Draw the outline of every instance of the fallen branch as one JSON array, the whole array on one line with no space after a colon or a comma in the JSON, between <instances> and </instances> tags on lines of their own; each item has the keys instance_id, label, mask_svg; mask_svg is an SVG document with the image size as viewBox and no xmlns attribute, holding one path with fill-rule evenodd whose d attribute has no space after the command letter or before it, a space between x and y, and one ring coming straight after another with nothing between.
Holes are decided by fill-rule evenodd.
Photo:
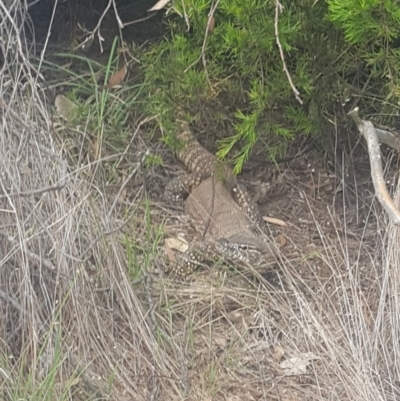
<instances>
[{"instance_id":1,"label":"fallen branch","mask_svg":"<svg viewBox=\"0 0 400 401\"><path fill-rule=\"evenodd\" d=\"M278 47L284 71L287 77L288 81L297 101L303 106L303 102L300 97L300 93L294 85L290 74L287 68L284 55L283 48L280 41L279 34L279 14L283 11L283 7L279 0L275 0L275 21L274 25L276 42Z\"/></svg>"},{"instance_id":2,"label":"fallen branch","mask_svg":"<svg viewBox=\"0 0 400 401\"><path fill-rule=\"evenodd\" d=\"M394 224L400 226L400 211L393 202L386 188L385 181L383 175L379 142L385 143L399 151L400 151L400 139L388 131L376 129L370 121L361 120L358 114L359 109L357 107L347 114L356 122L360 133L365 139L367 143L371 168L371 174L376 196Z\"/></svg>"}]
</instances>

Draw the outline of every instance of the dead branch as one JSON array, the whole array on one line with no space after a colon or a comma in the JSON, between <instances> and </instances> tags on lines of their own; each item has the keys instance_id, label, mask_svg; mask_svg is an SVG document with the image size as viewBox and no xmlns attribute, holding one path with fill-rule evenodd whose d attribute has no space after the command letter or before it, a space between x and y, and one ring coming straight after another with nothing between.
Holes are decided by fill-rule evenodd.
<instances>
[{"instance_id":1,"label":"dead branch","mask_svg":"<svg viewBox=\"0 0 400 401\"><path fill-rule=\"evenodd\" d=\"M202 46L200 55L196 61L195 61L187 67L184 71L184 73L185 73L198 63L201 59L202 61L207 80L212 91L214 92L214 90L210 81L207 69L207 65L205 56L206 52L206 49L207 39L211 31L210 27L214 24L214 17L215 11L216 11L221 0L217 0L212 6L208 15L208 19Z\"/></svg>"},{"instance_id":2,"label":"dead branch","mask_svg":"<svg viewBox=\"0 0 400 401\"><path fill-rule=\"evenodd\" d=\"M371 168L371 175L376 195L379 201L390 217L394 224L400 226L400 211L393 202L386 188L382 167L379 141L393 147L400 152L399 139L388 131L382 130L376 130L371 121L361 120L358 114L359 109L357 107L347 114L356 122L360 133L365 139L367 143Z\"/></svg>"},{"instance_id":3,"label":"dead branch","mask_svg":"<svg viewBox=\"0 0 400 401\"><path fill-rule=\"evenodd\" d=\"M123 191L132 178L143 164L146 159L149 156L150 152L148 148L145 153L142 156L139 163L138 162L136 166L128 177L123 183L117 194L111 207L108 213L108 214L109 219L120 198Z\"/></svg>"},{"instance_id":4,"label":"dead branch","mask_svg":"<svg viewBox=\"0 0 400 401\"><path fill-rule=\"evenodd\" d=\"M379 128L375 128L376 134L377 132L378 142L383 143L400 152L400 136L396 135L389 131L380 129Z\"/></svg>"},{"instance_id":5,"label":"dead branch","mask_svg":"<svg viewBox=\"0 0 400 401\"><path fill-rule=\"evenodd\" d=\"M278 29L279 21L279 14L283 11L283 7L279 0L275 0L275 22L274 26L275 30L275 36L277 45L279 49L281 60L283 65L283 69L287 77L289 83L297 101L298 101L302 106L303 102L300 97L300 93L294 85L291 77L286 65L285 59L282 46L280 42L279 35L279 27Z\"/></svg>"}]
</instances>

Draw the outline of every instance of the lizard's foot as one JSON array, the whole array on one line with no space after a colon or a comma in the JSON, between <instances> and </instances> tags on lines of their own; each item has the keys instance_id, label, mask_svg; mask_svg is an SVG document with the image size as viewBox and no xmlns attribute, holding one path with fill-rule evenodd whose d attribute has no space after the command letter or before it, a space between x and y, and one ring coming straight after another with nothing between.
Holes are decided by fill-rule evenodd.
<instances>
[{"instance_id":1,"label":"lizard's foot","mask_svg":"<svg viewBox=\"0 0 400 401\"><path fill-rule=\"evenodd\" d=\"M214 245L208 242L203 243L197 243L192 245L190 249L186 252L176 252L175 256L176 258L176 262L172 263L170 268L168 271L169 274L183 280L187 280L191 274L200 268L208 267L208 263L212 260L212 255L215 255L215 249Z\"/></svg>"},{"instance_id":2,"label":"lizard's foot","mask_svg":"<svg viewBox=\"0 0 400 401\"><path fill-rule=\"evenodd\" d=\"M210 241L199 243L195 243L188 252L182 253L177 252L176 257L176 263L173 263L169 271L171 275L187 281L191 274L201 268L210 268L210 265L215 264L218 259L229 264L232 263L256 264L262 260L261 252L255 246L232 242L227 239L221 239L215 242Z\"/></svg>"}]
</instances>

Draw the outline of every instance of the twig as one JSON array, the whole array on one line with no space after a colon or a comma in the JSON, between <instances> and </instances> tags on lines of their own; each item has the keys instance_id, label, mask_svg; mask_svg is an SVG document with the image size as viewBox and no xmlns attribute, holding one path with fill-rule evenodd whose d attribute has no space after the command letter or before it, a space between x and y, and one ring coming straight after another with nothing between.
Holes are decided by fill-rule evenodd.
<instances>
[{"instance_id":1,"label":"twig","mask_svg":"<svg viewBox=\"0 0 400 401\"><path fill-rule=\"evenodd\" d=\"M154 302L153 295L153 280L151 275L145 266L143 266L142 271L145 278L145 292L148 305L149 326L152 334L155 338L157 337L158 327L156 318L155 313L156 306ZM150 401L155 401L159 392L160 386L160 382L159 378L156 373L154 367L152 367L150 381L151 379L151 386Z\"/></svg>"},{"instance_id":2,"label":"twig","mask_svg":"<svg viewBox=\"0 0 400 401\"><path fill-rule=\"evenodd\" d=\"M145 153L139 162L136 166L131 173L123 183L120 188L109 211L108 213L108 217L109 219L119 199L122 192L128 183L137 172L140 166L142 165L146 158L150 153L149 149L147 149Z\"/></svg>"},{"instance_id":3,"label":"twig","mask_svg":"<svg viewBox=\"0 0 400 401\"><path fill-rule=\"evenodd\" d=\"M211 210L206 214L208 214L207 223L204 228L202 235L202 241L206 240L205 239L205 237L209 229L212 219L213 213L214 215L215 203L215 187L216 183L215 180L215 176L213 173L212 178L212 193L211 206Z\"/></svg>"},{"instance_id":4,"label":"twig","mask_svg":"<svg viewBox=\"0 0 400 401\"><path fill-rule=\"evenodd\" d=\"M119 16L117 8L115 1L116 0L112 0L115 16L118 23L119 28L120 30L124 28L124 24L122 22L121 18Z\"/></svg>"},{"instance_id":5,"label":"twig","mask_svg":"<svg viewBox=\"0 0 400 401\"><path fill-rule=\"evenodd\" d=\"M208 35L210 31L210 26L214 18L214 14L221 0L217 0L215 4L212 6L208 15L207 27L206 28L200 55L196 61L195 61L187 67L184 71L185 74L190 68L191 68L195 65L201 60L203 61L203 67L205 68L206 76L211 88L211 84L207 73L205 55L205 50L207 42Z\"/></svg>"},{"instance_id":6,"label":"twig","mask_svg":"<svg viewBox=\"0 0 400 401\"><path fill-rule=\"evenodd\" d=\"M25 253L30 257L38 262L43 264L44 266L53 271L57 270L56 269L55 267L51 262L51 261L40 256L26 249L25 248ZM21 246L20 245L17 241L6 232L2 230L0 230L0 235L2 235L13 245L17 247Z\"/></svg>"},{"instance_id":7,"label":"twig","mask_svg":"<svg viewBox=\"0 0 400 401\"><path fill-rule=\"evenodd\" d=\"M51 150L47 148L42 145L30 140L29 142L32 146L36 146L40 150L56 160L59 165L60 169L60 177L56 184L41 188L29 191L25 191L13 193L9 193L2 195L0 195L0 199L12 197L24 197L41 194L47 192L58 190L62 189L66 184L67 170L68 166L67 162L58 156Z\"/></svg>"},{"instance_id":8,"label":"twig","mask_svg":"<svg viewBox=\"0 0 400 401\"><path fill-rule=\"evenodd\" d=\"M279 14L283 11L283 7L279 1L280 0L275 0L275 36L277 45L279 49L281 60L282 60L283 68L296 99L302 106L303 102L300 97L300 93L296 88L293 83L292 79L286 65L285 59L282 46L280 42L279 35L278 22L279 24Z\"/></svg>"},{"instance_id":9,"label":"twig","mask_svg":"<svg viewBox=\"0 0 400 401\"><path fill-rule=\"evenodd\" d=\"M41 54L38 67L38 73L40 72L45 56L47 48L51 34L51 28L53 25L53 23L56 11L58 4L58 0L55 0L50 21L49 29L48 30L43 48L41 52ZM34 84L36 85L39 78L43 79L42 75L37 74L35 80Z\"/></svg>"},{"instance_id":10,"label":"twig","mask_svg":"<svg viewBox=\"0 0 400 401\"><path fill-rule=\"evenodd\" d=\"M382 169L381 156L379 145L379 139L383 138L388 139L387 131L380 130L380 134L378 134L372 123L369 121L361 120L358 114L359 108L355 108L347 114L356 122L360 133L365 139L367 143L371 168L371 175L376 195L383 208L384 208L395 225L400 226L400 212L391 199L386 187Z\"/></svg>"},{"instance_id":11,"label":"twig","mask_svg":"<svg viewBox=\"0 0 400 401\"><path fill-rule=\"evenodd\" d=\"M188 16L186 10L184 2L184 0L181 0L181 4L183 11L183 16L182 14L179 10L172 5L167 11L166 10L165 16L168 16L171 10L172 10L182 18L185 20L187 31L188 33L190 30L190 24Z\"/></svg>"},{"instance_id":12,"label":"twig","mask_svg":"<svg viewBox=\"0 0 400 401\"><path fill-rule=\"evenodd\" d=\"M184 18L187 28L187 32L189 32L190 28L189 18L188 17L185 6L185 2L182 0L181 2L183 11L184 13Z\"/></svg>"},{"instance_id":13,"label":"twig","mask_svg":"<svg viewBox=\"0 0 400 401\"><path fill-rule=\"evenodd\" d=\"M140 121L135 130L135 131L132 136L124 151L121 155L120 161L116 164L116 168L119 168L120 164L122 160L125 156L129 149L132 143L135 139L137 135L137 134L142 126L143 125L148 123L155 119L157 117L147 117Z\"/></svg>"},{"instance_id":14,"label":"twig","mask_svg":"<svg viewBox=\"0 0 400 401\"><path fill-rule=\"evenodd\" d=\"M147 20L153 18L156 14L157 16L157 12L153 12L147 16L139 19L128 22L123 24L124 26L125 27L139 23Z\"/></svg>"},{"instance_id":15,"label":"twig","mask_svg":"<svg viewBox=\"0 0 400 401\"><path fill-rule=\"evenodd\" d=\"M109 0L109 1L98 21L97 24L94 29L90 32L89 31L89 36L80 44L73 49L76 50L82 47L84 47L87 42L91 40L94 40L94 36L97 34L99 42L100 48L100 52L103 53L103 47L102 42L104 39L102 38L100 30L102 22L106 15L109 9L110 9L114 2L114 0ZM117 13L117 19L118 25L120 20L120 19Z\"/></svg>"},{"instance_id":16,"label":"twig","mask_svg":"<svg viewBox=\"0 0 400 401\"><path fill-rule=\"evenodd\" d=\"M25 312L19 303L13 298L4 292L5 291L0 290L0 298L7 302L12 306L19 312L22 314L25 314Z\"/></svg>"},{"instance_id":17,"label":"twig","mask_svg":"<svg viewBox=\"0 0 400 401\"><path fill-rule=\"evenodd\" d=\"M99 42L100 50L101 54L104 51L102 43L104 40L102 36L100 31L101 25L107 13L112 5L114 12L115 18L117 22L121 41L123 41L122 29L125 27L149 18L156 14L155 13L141 20L137 20L132 22L124 23L123 22L118 13L118 12L115 0L109 0L107 5L99 19L95 28L91 31L87 31L88 37L84 41L74 48L74 50L85 47L88 42L93 41L96 34L97 34ZM140 63L136 58L132 58L137 62Z\"/></svg>"}]
</instances>

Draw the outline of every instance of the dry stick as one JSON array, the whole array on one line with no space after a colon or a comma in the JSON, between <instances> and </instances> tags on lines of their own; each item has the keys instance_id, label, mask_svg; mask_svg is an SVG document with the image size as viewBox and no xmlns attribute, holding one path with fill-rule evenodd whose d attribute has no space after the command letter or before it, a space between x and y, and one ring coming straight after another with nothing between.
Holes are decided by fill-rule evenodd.
<instances>
[{"instance_id":1,"label":"dry stick","mask_svg":"<svg viewBox=\"0 0 400 401\"><path fill-rule=\"evenodd\" d=\"M206 43L208 35L210 32L210 27L212 22L214 25L214 14L219 4L220 0L217 0L215 4L212 7L209 13L208 18L206 30L203 42L201 53L201 57L204 69L208 83L213 93L214 91L209 76L206 63L205 50Z\"/></svg>"},{"instance_id":2,"label":"dry stick","mask_svg":"<svg viewBox=\"0 0 400 401\"><path fill-rule=\"evenodd\" d=\"M21 306L15 299L4 292L5 291L0 290L0 298L7 302L12 306L19 312L24 315L25 318L26 313L24 309Z\"/></svg>"},{"instance_id":3,"label":"dry stick","mask_svg":"<svg viewBox=\"0 0 400 401\"><path fill-rule=\"evenodd\" d=\"M55 272L56 268L52 263L51 261L38 255L33 252L28 250L29 249L25 249L25 251L26 255L37 261L39 263L48 268L50 270ZM11 244L15 246L16 250L20 244L10 235L5 231L1 230L0 231L0 235L4 236Z\"/></svg>"},{"instance_id":4,"label":"dry stick","mask_svg":"<svg viewBox=\"0 0 400 401\"><path fill-rule=\"evenodd\" d=\"M210 226L212 220L212 216L215 208L215 184L216 186L215 180L215 176L213 173L212 178L212 196L211 209L209 213L208 214L207 224L205 226L202 235L202 241L204 241L205 237Z\"/></svg>"},{"instance_id":5,"label":"dry stick","mask_svg":"<svg viewBox=\"0 0 400 401\"><path fill-rule=\"evenodd\" d=\"M128 183L137 172L139 168L140 167L141 167L148 156L149 156L150 152L148 148L138 163L126 180L124 181L119 190L110 209L108 213L108 217L109 219L111 215L122 193L122 192Z\"/></svg>"},{"instance_id":6,"label":"dry stick","mask_svg":"<svg viewBox=\"0 0 400 401\"><path fill-rule=\"evenodd\" d=\"M181 0L181 3L183 11L183 17L185 21L187 28L187 32L191 31L190 30L190 24L188 16L186 11L185 4L183 0Z\"/></svg>"},{"instance_id":7,"label":"dry stick","mask_svg":"<svg viewBox=\"0 0 400 401\"><path fill-rule=\"evenodd\" d=\"M221 0L217 0L215 4L212 6L208 16L207 26L206 28L202 46L201 53L198 59L188 66L184 71L185 74L190 68L191 68L195 65L201 60L203 61L203 65L206 71L207 77L207 79L211 88L211 86L207 72L206 68L205 51L208 35L210 31L209 29L215 12Z\"/></svg>"},{"instance_id":8,"label":"dry stick","mask_svg":"<svg viewBox=\"0 0 400 401\"><path fill-rule=\"evenodd\" d=\"M132 136L124 151L121 155L120 161L116 164L116 168L120 168L119 167L122 161L123 157L125 157L125 156L129 149L132 143L135 139L137 135L137 134L142 126L143 125L148 123L155 119L157 117L147 117L140 121L135 130L135 131Z\"/></svg>"},{"instance_id":9,"label":"dry stick","mask_svg":"<svg viewBox=\"0 0 400 401\"><path fill-rule=\"evenodd\" d=\"M132 21L128 22L123 24L124 26L125 27L142 22L147 20L153 17L157 14L157 12L153 12L153 13L148 15L148 16Z\"/></svg>"},{"instance_id":10,"label":"dry stick","mask_svg":"<svg viewBox=\"0 0 400 401\"><path fill-rule=\"evenodd\" d=\"M289 72L287 68L285 60L282 46L280 42L279 35L278 23L279 21L279 13L283 12L283 7L279 1L280 0L275 0L275 36L277 45L279 49L280 55L283 65L283 69L286 75L293 92L297 101L298 101L302 106L303 102L300 97L300 93L296 88L294 85Z\"/></svg>"},{"instance_id":11,"label":"dry stick","mask_svg":"<svg viewBox=\"0 0 400 401\"><path fill-rule=\"evenodd\" d=\"M65 187L66 183L67 171L67 166L68 168L67 162L60 157L56 155L53 151L33 141L29 141L30 144L37 147L44 153L51 157L55 158L60 168L60 177L58 181L53 185L28 191L24 191L2 195L0 195L0 199L12 197L23 197L42 194L47 192L59 190Z\"/></svg>"},{"instance_id":12,"label":"dry stick","mask_svg":"<svg viewBox=\"0 0 400 401\"><path fill-rule=\"evenodd\" d=\"M359 108L357 107L347 114L356 122L360 133L366 140L368 148L371 170L371 175L376 195L379 201L395 225L400 226L400 212L391 199L385 185L383 174L379 144L378 138L382 141L392 138L392 136L388 135L388 131L380 130L380 134L377 134L376 130L370 121L361 120L358 114ZM396 149L400 151L399 147Z\"/></svg>"},{"instance_id":13,"label":"dry stick","mask_svg":"<svg viewBox=\"0 0 400 401\"><path fill-rule=\"evenodd\" d=\"M153 283L151 275L146 269L143 269L143 273L145 277L145 287L146 295L149 307L150 328L155 339L157 336L157 323L155 315L155 304L153 300L152 293ZM155 366L156 362L154 361L151 371L151 377L150 379L152 383L150 397L150 401L156 400L160 389L160 382L159 378L156 373L154 366Z\"/></svg>"},{"instance_id":14,"label":"dry stick","mask_svg":"<svg viewBox=\"0 0 400 401\"><path fill-rule=\"evenodd\" d=\"M39 72L40 72L45 56L49 41L51 34L51 29L53 26L55 15L58 4L58 0L55 0L49 26L43 49L41 52L41 54L38 67L38 72ZM36 76L36 77L34 81L34 85L37 85L37 82L39 78L43 80L43 76L39 75L39 73Z\"/></svg>"},{"instance_id":15,"label":"dry stick","mask_svg":"<svg viewBox=\"0 0 400 401\"><path fill-rule=\"evenodd\" d=\"M109 9L113 6L114 12L115 17L117 22L120 35L121 41L123 40L122 34L122 30L124 27L143 20L147 19L149 18L144 18L140 20L135 21L124 24L119 16L115 1L116 0L109 0L108 4L100 17L95 28L91 31L85 31L90 35L81 43L75 47L75 50L82 48L89 42L94 40L94 37L97 32L100 47L100 51L102 54L104 50L102 44L103 39L100 32L101 25ZM139 63L139 60L133 57L132 57L135 61ZM155 15L156 13L150 16L150 17Z\"/></svg>"},{"instance_id":16,"label":"dry stick","mask_svg":"<svg viewBox=\"0 0 400 401\"><path fill-rule=\"evenodd\" d=\"M109 1L107 5L99 19L95 28L91 31L89 36L80 44L74 49L76 50L85 46L88 41L94 40L94 37L97 32L100 48L101 53L103 53L104 48L103 50L102 41L104 40L101 35L100 30L101 25L108 11L114 3L114 1L113 0L109 0ZM119 27L120 19L117 13L116 16Z\"/></svg>"}]
</instances>

